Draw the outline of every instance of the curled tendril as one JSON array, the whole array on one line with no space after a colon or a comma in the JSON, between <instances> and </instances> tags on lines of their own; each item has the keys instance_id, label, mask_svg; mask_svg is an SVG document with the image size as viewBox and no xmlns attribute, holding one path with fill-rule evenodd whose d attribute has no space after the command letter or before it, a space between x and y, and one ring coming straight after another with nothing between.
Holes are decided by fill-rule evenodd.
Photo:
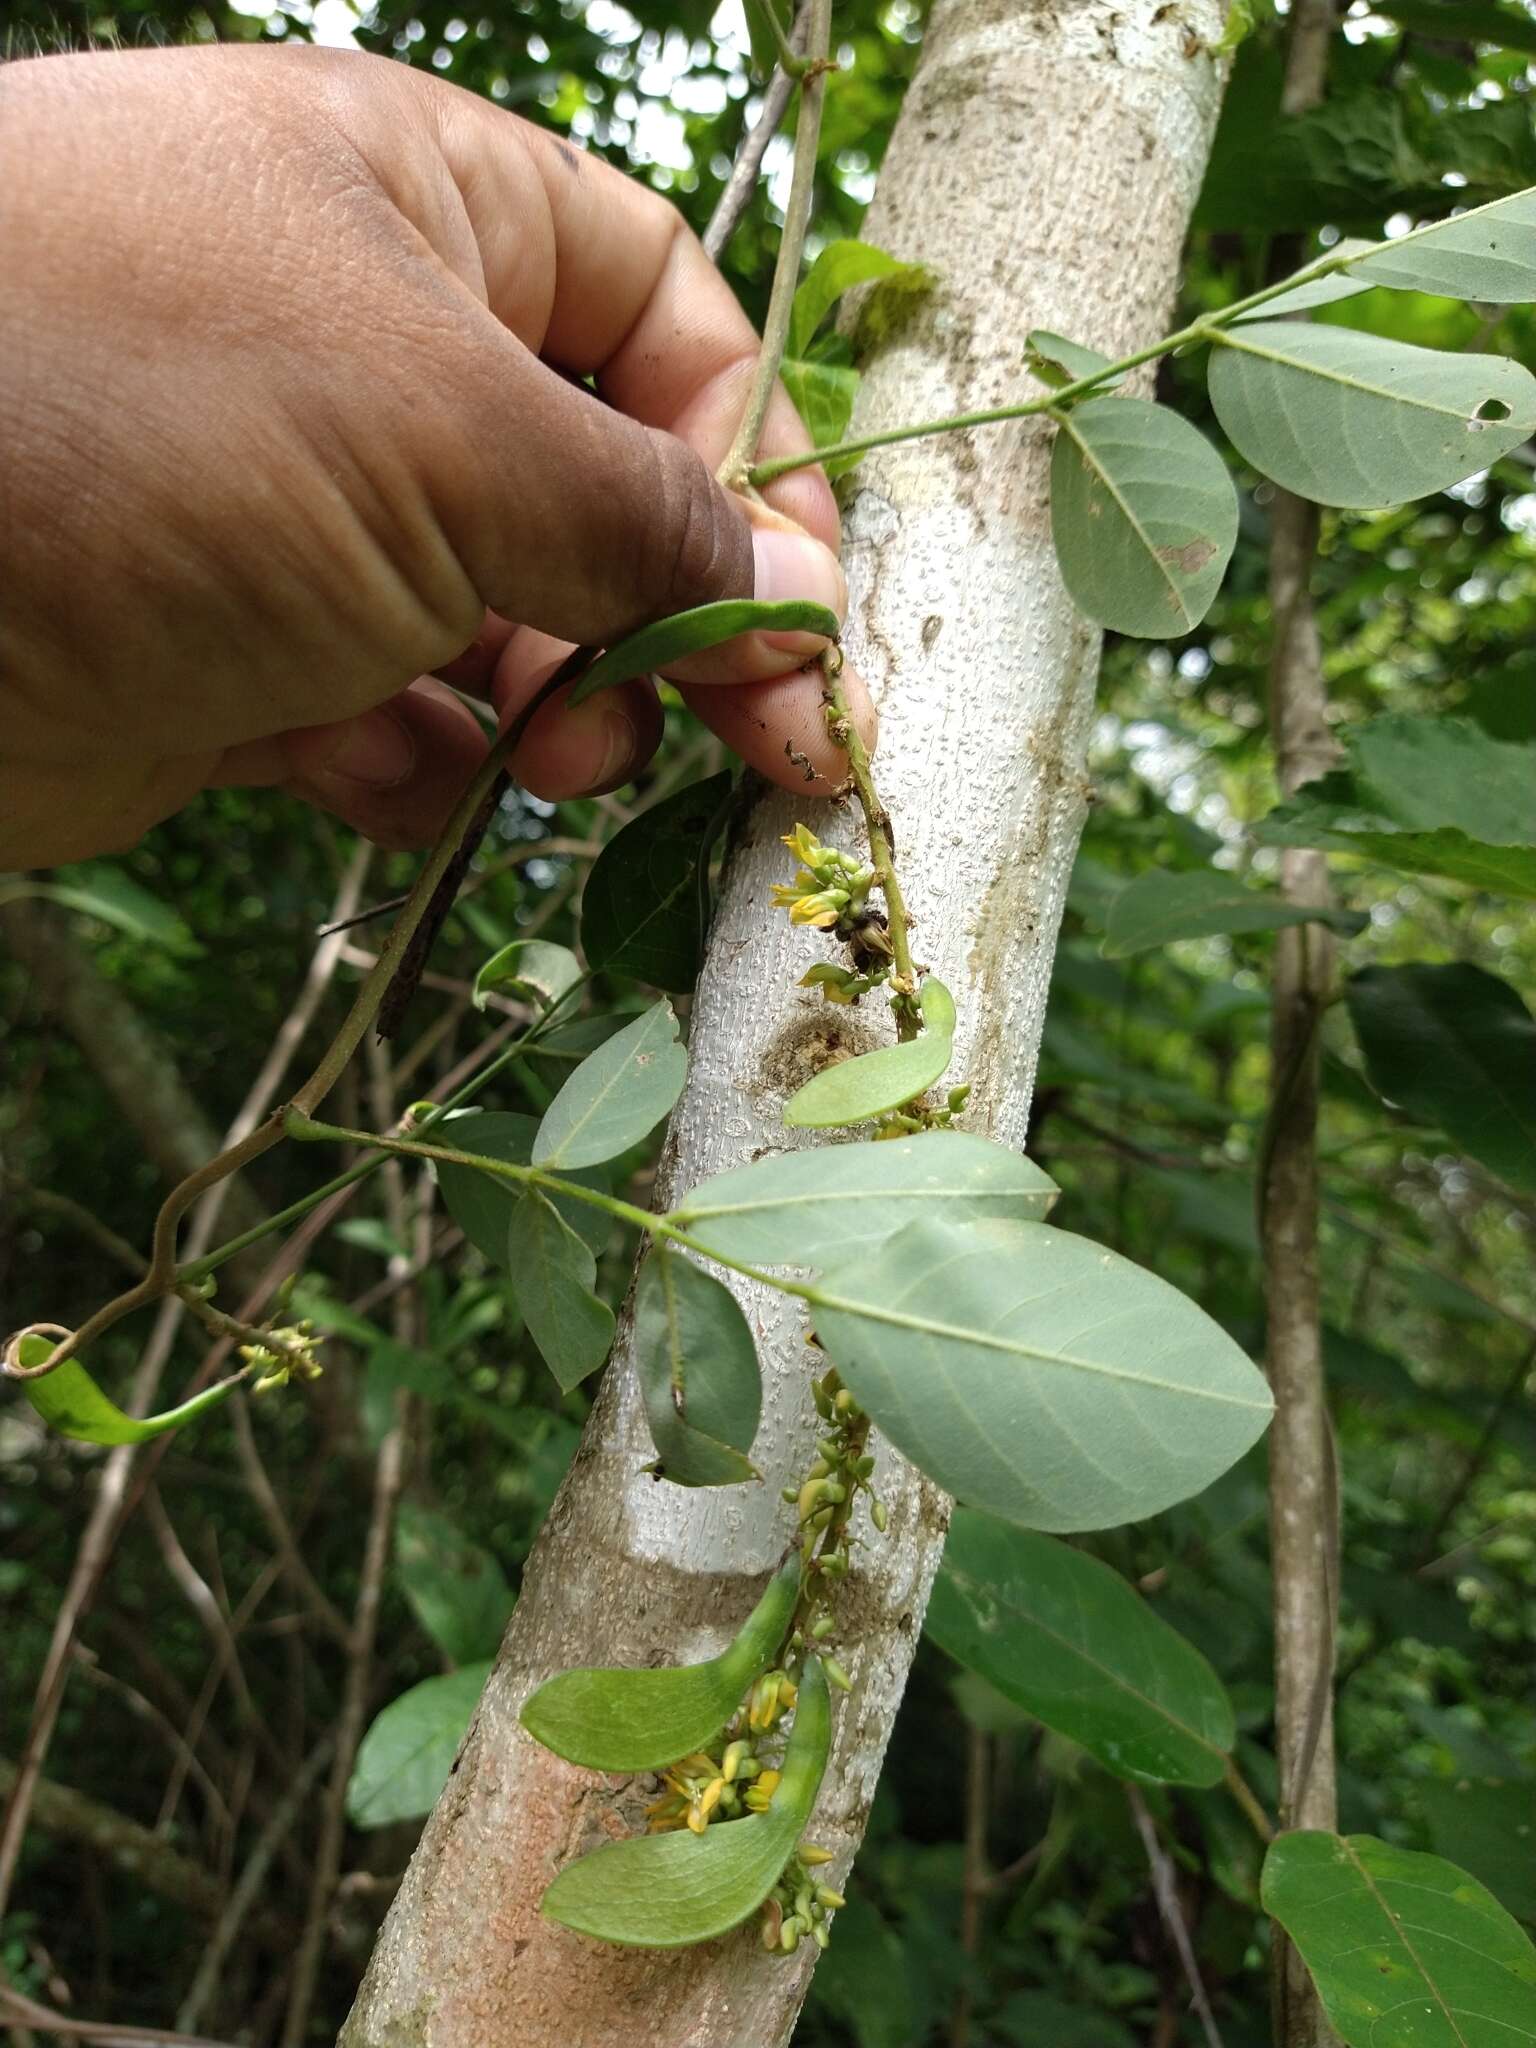
<instances>
[{"instance_id":1,"label":"curled tendril","mask_svg":"<svg viewBox=\"0 0 1536 2048\"><path fill-rule=\"evenodd\" d=\"M36 1322L21 1328L8 1338L0 1364L5 1376L22 1381L36 1380L46 1376L67 1360L69 1353L60 1351L60 1346L73 1338L75 1333L67 1327L52 1322ZM21 1358L22 1346L29 1337L54 1340L54 1349L46 1359L33 1366L23 1365Z\"/></svg>"}]
</instances>

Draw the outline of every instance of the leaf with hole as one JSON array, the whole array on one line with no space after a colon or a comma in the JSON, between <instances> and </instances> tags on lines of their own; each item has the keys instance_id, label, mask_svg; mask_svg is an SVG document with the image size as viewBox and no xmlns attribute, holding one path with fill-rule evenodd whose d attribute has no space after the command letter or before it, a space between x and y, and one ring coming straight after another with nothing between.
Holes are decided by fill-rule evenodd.
<instances>
[{"instance_id":1,"label":"leaf with hole","mask_svg":"<svg viewBox=\"0 0 1536 2048\"><path fill-rule=\"evenodd\" d=\"M573 685L566 702L572 707L604 689L665 669L684 658L710 650L746 632L807 632L835 639L841 626L835 614L822 605L802 600L768 601L732 598L705 605L647 626L600 655Z\"/></svg>"},{"instance_id":2,"label":"leaf with hole","mask_svg":"<svg viewBox=\"0 0 1536 2048\"><path fill-rule=\"evenodd\" d=\"M826 1067L790 1097L783 1109L783 1123L792 1128L834 1128L867 1121L900 1107L918 1097L942 1077L953 1058L954 1003L948 989L931 976L923 984L921 999L927 1029L913 1040L888 1045Z\"/></svg>"},{"instance_id":3,"label":"leaf with hole","mask_svg":"<svg viewBox=\"0 0 1536 2048\"><path fill-rule=\"evenodd\" d=\"M743 1312L726 1285L684 1256L658 1243L645 1260L637 1283L634 1314L635 1364L661 1477L686 1486L736 1485L760 1477L748 1458L761 1414L761 1378L754 1341Z\"/></svg>"},{"instance_id":4,"label":"leaf with hole","mask_svg":"<svg viewBox=\"0 0 1536 2048\"><path fill-rule=\"evenodd\" d=\"M1220 455L1197 430L1167 408L1135 398L1091 398L1059 414L1051 467L1051 531L1064 582L1077 607L1096 623L1124 633L1155 637L1183 634L1199 622L1214 599L1237 538L1237 496Z\"/></svg>"},{"instance_id":5,"label":"leaf with hole","mask_svg":"<svg viewBox=\"0 0 1536 2048\"><path fill-rule=\"evenodd\" d=\"M1381 244L1376 251L1351 265L1352 276L1369 284L1494 304L1526 304L1536 301L1536 189L1527 189Z\"/></svg>"},{"instance_id":6,"label":"leaf with hole","mask_svg":"<svg viewBox=\"0 0 1536 2048\"><path fill-rule=\"evenodd\" d=\"M541 940L516 940L505 946L484 963L476 975L472 995L475 1009L484 1010L490 994L510 989L530 999L541 1012L553 1008L583 979L580 964L568 948Z\"/></svg>"},{"instance_id":7,"label":"leaf with hole","mask_svg":"<svg viewBox=\"0 0 1536 2048\"><path fill-rule=\"evenodd\" d=\"M569 1391L604 1363L613 1342L615 1315L595 1293L596 1265L591 1249L569 1226L538 1189L527 1189L512 1212L508 1241L508 1272L527 1330L563 1391Z\"/></svg>"},{"instance_id":8,"label":"leaf with hole","mask_svg":"<svg viewBox=\"0 0 1536 2048\"><path fill-rule=\"evenodd\" d=\"M700 968L709 913L708 866L711 848L723 823L732 788L731 774L725 771L688 787L654 805L621 829L599 854L586 883L581 906L581 940L593 970L624 974L675 994L692 990Z\"/></svg>"},{"instance_id":9,"label":"leaf with hole","mask_svg":"<svg viewBox=\"0 0 1536 2048\"><path fill-rule=\"evenodd\" d=\"M437 1164L438 1185L449 1213L471 1243L499 1270L507 1267L512 1216L524 1190L517 1182L468 1165L444 1161ZM529 1166L539 1120L516 1112L474 1111L448 1118L428 1135L431 1139L455 1150L518 1166ZM614 1223L606 1213L570 1195L545 1192L567 1224L598 1254L607 1246ZM569 1173L571 1181L608 1193L608 1177L598 1169Z\"/></svg>"},{"instance_id":10,"label":"leaf with hole","mask_svg":"<svg viewBox=\"0 0 1536 2048\"><path fill-rule=\"evenodd\" d=\"M400 1508L395 1531L395 1563L399 1583L420 1625L452 1663L465 1664L494 1656L516 1600L496 1558L469 1538L447 1517L408 1502Z\"/></svg>"},{"instance_id":11,"label":"leaf with hole","mask_svg":"<svg viewBox=\"0 0 1536 2048\"><path fill-rule=\"evenodd\" d=\"M386 1706L375 1719L360 1743L346 1795L348 1817L358 1828L375 1828L428 1815L445 1785L492 1669L488 1660L420 1682Z\"/></svg>"},{"instance_id":12,"label":"leaf with hole","mask_svg":"<svg viewBox=\"0 0 1536 2048\"><path fill-rule=\"evenodd\" d=\"M972 1223L962 1228L932 1217L909 1225L857 1260L833 1266L809 1291L817 1336L854 1395L900 1450L957 1498L1026 1527L1062 1532L1111 1527L1144 1518L1203 1490L1259 1439L1273 1412L1269 1389L1246 1355L1201 1308L1166 1283L1098 1245L1040 1223Z\"/></svg>"},{"instance_id":13,"label":"leaf with hole","mask_svg":"<svg viewBox=\"0 0 1536 2048\"><path fill-rule=\"evenodd\" d=\"M544 1894L540 1908L548 1917L580 1933L628 1946L671 1948L707 1941L748 1920L775 1885L810 1818L828 1757L831 1725L829 1690L819 1659L807 1658L779 1783L766 1813L710 1825L701 1837L684 1830L629 1839L602 1847L564 1868Z\"/></svg>"},{"instance_id":14,"label":"leaf with hole","mask_svg":"<svg viewBox=\"0 0 1536 2048\"><path fill-rule=\"evenodd\" d=\"M954 1224L987 1218L1042 1221L1059 1195L1055 1183L1027 1158L977 1135L946 1129L873 1144L838 1144L771 1156L700 1183L668 1218L709 1252L757 1266L791 1265L817 1267L863 1252L914 1219L940 1212Z\"/></svg>"},{"instance_id":15,"label":"leaf with hole","mask_svg":"<svg viewBox=\"0 0 1536 2048\"><path fill-rule=\"evenodd\" d=\"M582 1668L564 1672L546 1681L526 1700L520 1715L523 1726L543 1745L572 1763L606 1772L658 1770L707 1745L735 1713L747 1691L777 1655L800 1593L801 1571L797 1553L781 1566L727 1648L715 1658L696 1664L667 1668Z\"/></svg>"},{"instance_id":16,"label":"leaf with hole","mask_svg":"<svg viewBox=\"0 0 1536 2048\"><path fill-rule=\"evenodd\" d=\"M1308 1969L1330 2020L1347 2048L1507 2048L1536 2039L1536 1947L1486 1889L1452 1863L1368 1837L1295 1830L1281 1835L1267 1851L1262 1877L1262 1904L1290 1936Z\"/></svg>"},{"instance_id":17,"label":"leaf with hole","mask_svg":"<svg viewBox=\"0 0 1536 2048\"><path fill-rule=\"evenodd\" d=\"M1277 891L1252 888L1235 876L1211 868L1184 872L1151 871L1132 880L1111 899L1106 915L1102 954L1107 959L1123 958L1179 940L1273 930L1318 920L1345 934L1359 932L1369 920L1362 914L1290 904Z\"/></svg>"},{"instance_id":18,"label":"leaf with hole","mask_svg":"<svg viewBox=\"0 0 1536 2048\"><path fill-rule=\"evenodd\" d=\"M77 1441L112 1446L143 1442L174 1431L223 1403L246 1376L233 1376L195 1394L176 1407L145 1419L130 1416L108 1398L77 1359L69 1359L46 1376L20 1382L24 1395L41 1418L58 1434ZM46 1360L56 1347L51 1339L27 1335L18 1346L19 1364L33 1368Z\"/></svg>"},{"instance_id":19,"label":"leaf with hole","mask_svg":"<svg viewBox=\"0 0 1536 2048\"><path fill-rule=\"evenodd\" d=\"M851 238L831 242L823 248L794 294L786 353L793 358L804 358L821 324L841 296L862 283L891 279L913 288L925 288L930 278L922 266L901 260L872 245Z\"/></svg>"},{"instance_id":20,"label":"leaf with hole","mask_svg":"<svg viewBox=\"0 0 1536 2048\"><path fill-rule=\"evenodd\" d=\"M1536 1021L1515 989L1498 977L1467 963L1368 968L1348 978L1343 992L1373 1089L1412 1116L1444 1131L1454 1144L1517 1190L1536 1194Z\"/></svg>"},{"instance_id":21,"label":"leaf with hole","mask_svg":"<svg viewBox=\"0 0 1536 2048\"><path fill-rule=\"evenodd\" d=\"M1083 1747L1116 1776L1140 1782L1209 1786L1221 1781L1236 1734L1231 1701L1204 1656L1164 1621L1110 1566L1053 1538L1007 1525L972 1509L956 1509L925 1623L926 1632L950 1655L1049 1728Z\"/></svg>"},{"instance_id":22,"label":"leaf with hole","mask_svg":"<svg viewBox=\"0 0 1536 2048\"><path fill-rule=\"evenodd\" d=\"M1506 455L1536 429L1536 379L1520 365L1502 357L1429 351L1339 326L1274 321L1218 330L1208 379L1217 418L1238 451L1258 470L1291 491L1325 505L1366 508L1394 505L1446 488Z\"/></svg>"},{"instance_id":23,"label":"leaf with hole","mask_svg":"<svg viewBox=\"0 0 1536 2048\"><path fill-rule=\"evenodd\" d=\"M561 1171L605 1162L644 1140L678 1100L686 1073L687 1055L677 1040L677 1020L669 1001L656 1004L599 1047L566 1081L539 1125L532 1149L532 1164Z\"/></svg>"}]
</instances>

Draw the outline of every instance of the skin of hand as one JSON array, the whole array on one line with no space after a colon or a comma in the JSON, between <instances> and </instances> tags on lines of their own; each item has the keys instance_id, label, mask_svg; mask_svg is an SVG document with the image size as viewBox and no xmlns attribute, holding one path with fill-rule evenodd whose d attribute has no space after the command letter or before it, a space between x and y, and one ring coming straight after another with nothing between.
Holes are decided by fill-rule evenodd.
<instances>
[{"instance_id":1,"label":"skin of hand","mask_svg":"<svg viewBox=\"0 0 1536 2048\"><path fill-rule=\"evenodd\" d=\"M713 482L746 401L758 338L681 218L662 198L523 121L426 74L369 55L223 47L48 57L0 66L0 415L0 867L42 866L126 847L209 785L283 786L394 848L428 842L485 751L481 725L445 684L486 698L509 720L574 643L606 644L656 617L725 597L812 598L844 612L835 503L819 469L786 476L750 507ZM832 786L846 767L825 733L812 636L752 636L678 667L691 706L745 759L777 782L806 787L791 746ZM635 682L569 710L558 695L536 715L510 766L518 781L546 799L599 791L628 781L658 744L662 714L650 683ZM762 440L766 455L810 446L786 394L777 391ZM849 700L869 741L874 713L857 676Z\"/></svg>"}]
</instances>

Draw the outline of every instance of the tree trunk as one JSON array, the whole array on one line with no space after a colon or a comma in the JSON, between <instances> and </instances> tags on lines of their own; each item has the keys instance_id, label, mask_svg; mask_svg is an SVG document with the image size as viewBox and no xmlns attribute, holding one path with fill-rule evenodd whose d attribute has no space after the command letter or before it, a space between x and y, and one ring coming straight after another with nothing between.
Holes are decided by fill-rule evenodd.
<instances>
[{"instance_id":1,"label":"tree trunk","mask_svg":"<svg viewBox=\"0 0 1536 2048\"><path fill-rule=\"evenodd\" d=\"M657 1955L604 1947L541 1920L539 1894L566 1860L634 1826L645 1786L565 1766L520 1731L517 1708L535 1684L571 1663L682 1661L712 1654L747 1610L792 1530L778 1490L810 1460L816 1428L800 1312L784 1298L741 1288L765 1364L760 1489L685 1493L642 1475L650 1449L622 1336L576 1460L528 1567L520 1604L452 1779L426 1829L341 2040L346 2048L632 2047L771 2048L789 2037L816 1952L769 1958L751 1928L699 1950ZM960 1015L954 1075L974 1084L969 1124L1021 1146L1063 896L1090 792L1083 776L1099 639L1064 596L1049 540L1046 430L1032 422L904 445L867 456L848 495L849 656L869 679L884 720L876 775L892 816L918 953L956 992ZM1022 338L1036 322L1117 354L1155 339L1166 315L1219 97L1219 75L1202 42L1221 33L1221 0L938 0L867 224L869 238L934 270L938 285L883 338L861 392L855 432L1004 402L1027 387ZM782 1100L835 1050L862 1049L891 1035L883 1004L836 1011L795 982L825 948L769 906L769 885L791 872L780 838L800 816L851 846L854 815L774 794L757 803L736 839L694 1015L690 1078L660 1165L658 1201L795 1138L780 1125ZM885 1450L874 1482L892 1510L889 1537L863 1548L840 1600L852 1679L812 1832L846 1869L860 1838L942 1544L948 1502Z\"/></svg>"}]
</instances>

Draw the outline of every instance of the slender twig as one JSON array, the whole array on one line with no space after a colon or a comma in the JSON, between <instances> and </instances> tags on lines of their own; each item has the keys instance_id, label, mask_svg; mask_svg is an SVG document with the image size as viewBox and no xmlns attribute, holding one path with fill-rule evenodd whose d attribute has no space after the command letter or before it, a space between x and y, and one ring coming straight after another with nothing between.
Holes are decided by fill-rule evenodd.
<instances>
[{"instance_id":1,"label":"slender twig","mask_svg":"<svg viewBox=\"0 0 1536 2048\"><path fill-rule=\"evenodd\" d=\"M254 1436L247 1401L237 1400L229 1404L236 1451L248 1489L275 1544L279 1567L307 1608L335 1640L344 1644L351 1638L348 1624L314 1577L305 1561L263 1462Z\"/></svg>"},{"instance_id":2,"label":"slender twig","mask_svg":"<svg viewBox=\"0 0 1536 2048\"><path fill-rule=\"evenodd\" d=\"M1243 1812L1259 1839L1267 1845L1274 1839L1275 1829L1257 1796L1244 1778L1235 1761L1229 1756L1225 1764L1223 1781Z\"/></svg>"},{"instance_id":3,"label":"slender twig","mask_svg":"<svg viewBox=\"0 0 1536 2048\"><path fill-rule=\"evenodd\" d=\"M1157 1908L1187 1981L1192 2005L1201 2022L1209 2048L1224 2048L1197 1962L1179 1897L1174 1862L1159 1840L1154 1820L1138 1787L1128 1784L1125 1789L1133 1818L1147 1854Z\"/></svg>"},{"instance_id":4,"label":"slender twig","mask_svg":"<svg viewBox=\"0 0 1536 2048\"><path fill-rule=\"evenodd\" d=\"M968 2048L975 1997L975 1980L980 1952L984 1902L991 1888L987 1839L990 1768L990 1737L974 1724L968 1727L960 1942L965 1964L951 2013L948 2034L949 2048Z\"/></svg>"},{"instance_id":5,"label":"slender twig","mask_svg":"<svg viewBox=\"0 0 1536 2048\"><path fill-rule=\"evenodd\" d=\"M210 1935L193 1978L177 2012L176 2026L187 2031L195 2028L210 1997L217 1988L224 1961L256 1905L274 1859L293 1828L334 1748L334 1735L329 1731L310 1752L262 1829Z\"/></svg>"},{"instance_id":6,"label":"slender twig","mask_svg":"<svg viewBox=\"0 0 1536 2048\"><path fill-rule=\"evenodd\" d=\"M702 237L705 250L712 261L718 263L756 192L763 160L793 95L796 80L778 65L767 83L759 116L742 143L731 172ZM796 51L800 49L808 9L802 6L789 37Z\"/></svg>"},{"instance_id":7,"label":"slender twig","mask_svg":"<svg viewBox=\"0 0 1536 2048\"><path fill-rule=\"evenodd\" d=\"M741 423L717 475L728 488L740 489L748 482L784 353L813 200L829 42L832 0L808 0L805 34L805 66L800 86L792 177L759 354Z\"/></svg>"},{"instance_id":8,"label":"slender twig","mask_svg":"<svg viewBox=\"0 0 1536 2048\"><path fill-rule=\"evenodd\" d=\"M56 2035L114 2048L152 2048L152 2044L164 2044L164 2048L228 2048L228 2044L212 2041L205 2037L161 2029L84 2020L64 2015L6 1986L0 1985L0 2019L8 2024L23 2023Z\"/></svg>"}]
</instances>

